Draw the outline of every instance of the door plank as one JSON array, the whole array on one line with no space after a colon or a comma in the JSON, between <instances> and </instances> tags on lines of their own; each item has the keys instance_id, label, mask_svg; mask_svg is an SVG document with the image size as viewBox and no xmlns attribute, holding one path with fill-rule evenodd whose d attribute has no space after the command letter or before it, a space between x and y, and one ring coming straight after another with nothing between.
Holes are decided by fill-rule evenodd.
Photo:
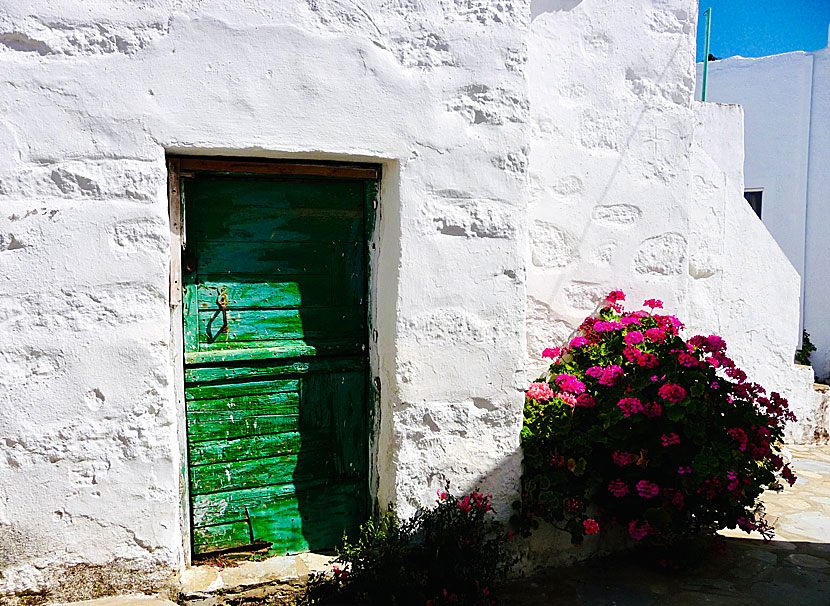
<instances>
[{"instance_id":1,"label":"door plank","mask_svg":"<svg viewBox=\"0 0 830 606\"><path fill-rule=\"evenodd\" d=\"M231 523L248 519L248 510L277 500L294 497L299 492L311 490L319 487L328 488L332 486L333 479L329 478L316 478L307 482L291 482L283 484L254 488L218 492L194 496L194 515L193 522L194 526L202 526Z\"/></svg>"},{"instance_id":2,"label":"door plank","mask_svg":"<svg viewBox=\"0 0 830 606\"><path fill-rule=\"evenodd\" d=\"M222 275L245 274L257 277L278 275L329 274L331 270L330 254L331 243L323 243L239 242L220 240L196 243L199 276L205 279L219 280Z\"/></svg>"},{"instance_id":3,"label":"door plank","mask_svg":"<svg viewBox=\"0 0 830 606\"><path fill-rule=\"evenodd\" d=\"M260 393L241 396L235 396L222 398L191 400L187 402L187 412L191 414L220 413L235 414L262 414L266 412L273 414L299 414L300 394L296 392Z\"/></svg>"},{"instance_id":4,"label":"door plank","mask_svg":"<svg viewBox=\"0 0 830 606\"><path fill-rule=\"evenodd\" d=\"M199 310L219 311L217 300L223 290L228 295L228 310L265 308L272 309L319 307L332 307L331 280L328 274L303 276L286 276L285 281L278 281L245 283L237 281L205 281L199 284Z\"/></svg>"},{"instance_id":5,"label":"door plank","mask_svg":"<svg viewBox=\"0 0 830 606\"><path fill-rule=\"evenodd\" d=\"M284 379L279 380L239 383L230 383L217 385L199 386L187 386L185 393L186 400L229 398L261 393L265 394L296 391L299 386L299 379Z\"/></svg>"},{"instance_id":6,"label":"door plank","mask_svg":"<svg viewBox=\"0 0 830 606\"><path fill-rule=\"evenodd\" d=\"M198 466L191 468L192 494L200 494L237 489L251 488L293 482L310 480L316 477L323 477L331 475L331 453L320 450L309 451L303 453L249 460ZM299 470L298 463L302 463Z\"/></svg>"},{"instance_id":7,"label":"door plank","mask_svg":"<svg viewBox=\"0 0 830 606\"><path fill-rule=\"evenodd\" d=\"M220 439L228 439L261 434L270 434L299 430L299 414L268 414L254 413L249 415L235 412L209 412L203 413L188 413L188 443Z\"/></svg>"},{"instance_id":8,"label":"door plank","mask_svg":"<svg viewBox=\"0 0 830 606\"><path fill-rule=\"evenodd\" d=\"M227 317L228 323L227 332L219 333L223 321L221 312L205 310L199 312L200 340L200 349L228 348L228 344L243 341L313 340L331 339L334 335L339 341L345 337L360 337L365 329L365 318L360 307L331 307L327 308L259 310L244 309L228 312Z\"/></svg>"},{"instance_id":9,"label":"door plank","mask_svg":"<svg viewBox=\"0 0 830 606\"><path fill-rule=\"evenodd\" d=\"M218 440L199 442L190 445L189 454L190 462L192 466L278 456L297 454L302 450L320 450L331 446L331 430L304 430L266 435L261 434L229 440L222 439Z\"/></svg>"},{"instance_id":10,"label":"door plank","mask_svg":"<svg viewBox=\"0 0 830 606\"><path fill-rule=\"evenodd\" d=\"M204 554L242 546L250 544L251 529L248 521L239 521L233 523L194 528L193 536L194 550L195 554Z\"/></svg>"},{"instance_id":11,"label":"door plank","mask_svg":"<svg viewBox=\"0 0 830 606\"><path fill-rule=\"evenodd\" d=\"M265 360L259 364L241 364L230 366L210 366L185 368L185 381L201 384L211 382L233 380L250 380L271 378L314 373L360 371L365 371L367 362L364 358L346 357L339 358L298 360L293 361L275 360Z\"/></svg>"}]
</instances>

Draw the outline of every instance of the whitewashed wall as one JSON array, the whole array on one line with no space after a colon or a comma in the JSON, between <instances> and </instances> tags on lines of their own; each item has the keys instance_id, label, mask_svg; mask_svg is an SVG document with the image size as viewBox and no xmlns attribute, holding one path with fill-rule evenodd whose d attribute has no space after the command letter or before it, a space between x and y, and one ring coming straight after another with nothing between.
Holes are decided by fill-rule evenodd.
<instances>
[{"instance_id":1,"label":"whitewashed wall","mask_svg":"<svg viewBox=\"0 0 830 606\"><path fill-rule=\"evenodd\" d=\"M419 502L431 500L446 476L465 488L477 481L496 494L503 511L517 488L524 356L524 272L528 102L525 70L528 5L519 1L418 0L355 2L347 0L74 2L0 2L0 131L7 150L0 159L0 269L5 280L0 299L0 428L0 592L49 589L53 598L81 597L128 588L150 589L181 568L184 556L180 518L180 467L170 341L165 151L381 161L385 164L376 278L379 375L382 387L376 492L382 505L392 501L406 514Z\"/></svg>"},{"instance_id":2,"label":"whitewashed wall","mask_svg":"<svg viewBox=\"0 0 830 606\"><path fill-rule=\"evenodd\" d=\"M685 320L688 334L718 332L727 339L730 353L755 380L788 396L801 421L789 431L790 440L811 441L816 427L828 427L808 370L797 370L791 362L798 340L799 280L795 270L743 199L741 108L693 102L696 2L539 0L533 3L529 68L532 129L530 163L528 298L528 373L534 377L546 367L540 355L544 347L561 344L612 288L621 288L628 294L627 303L636 307L646 298L662 298L666 309ZM534 564L583 558L585 553L567 549L567 541L549 529L532 540L529 552L537 554Z\"/></svg>"},{"instance_id":3,"label":"whitewashed wall","mask_svg":"<svg viewBox=\"0 0 830 606\"><path fill-rule=\"evenodd\" d=\"M762 220L802 278L802 323L818 350L813 354L812 361L817 377L830 377L830 334L827 274L830 269L830 251L826 245L826 234L830 228L830 137L827 126L830 113L830 49L813 52L794 52L759 58L734 57L709 63L707 100L741 104L745 113L745 188L763 190ZM702 84L702 64L697 65L697 98Z\"/></svg>"},{"instance_id":4,"label":"whitewashed wall","mask_svg":"<svg viewBox=\"0 0 830 606\"><path fill-rule=\"evenodd\" d=\"M0 157L0 326L5 336L0 351L0 593L48 590L54 600L162 585L185 565L180 412L176 405L168 296L168 232L164 152L379 161L384 170L373 281L378 335L372 356L381 388L374 491L380 504L394 503L404 515L431 499L447 477L459 490L478 486L495 494L498 511L505 516L517 491L520 467L519 438L524 381L542 367L526 354L560 342L609 288L624 287L633 302L656 296L703 331L723 328L706 312L734 292L723 285L698 296L697 280L745 280L735 255L749 246L744 229L720 206L706 220L722 227L727 248L711 247L721 270L699 254L695 191L723 192L733 203L740 174L694 175L702 155L695 138L710 118L736 124L734 114L712 117L693 108L695 5L694 0L545 0L285 0L137 0L132 3L0 0L0 132L10 151ZM765 290L749 287L742 296L744 314L729 316L731 334L741 335L760 325L775 324L764 351L783 361L793 348L795 294L787 287L762 307ZM572 557L574 551L551 551L550 537L532 544L538 566ZM768 242L760 257L770 256L787 285L793 280L777 250ZM769 362L748 344L737 347L761 373ZM736 139L722 153L740 153Z\"/></svg>"}]
</instances>

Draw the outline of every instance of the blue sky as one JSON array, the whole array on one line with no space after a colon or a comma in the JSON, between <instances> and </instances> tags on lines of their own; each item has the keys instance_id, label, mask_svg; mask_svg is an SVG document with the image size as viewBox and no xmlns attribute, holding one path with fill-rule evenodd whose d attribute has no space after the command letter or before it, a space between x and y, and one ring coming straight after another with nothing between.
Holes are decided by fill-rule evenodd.
<instances>
[{"instance_id":1,"label":"blue sky","mask_svg":"<svg viewBox=\"0 0 830 606\"><path fill-rule=\"evenodd\" d=\"M705 21L702 16L706 8L712 7L710 53L719 58L740 55L747 57L755 57L798 50L812 51L826 47L828 40L828 25L830 21L830 0L699 0L700 14L698 28L697 61L703 60Z\"/></svg>"}]
</instances>

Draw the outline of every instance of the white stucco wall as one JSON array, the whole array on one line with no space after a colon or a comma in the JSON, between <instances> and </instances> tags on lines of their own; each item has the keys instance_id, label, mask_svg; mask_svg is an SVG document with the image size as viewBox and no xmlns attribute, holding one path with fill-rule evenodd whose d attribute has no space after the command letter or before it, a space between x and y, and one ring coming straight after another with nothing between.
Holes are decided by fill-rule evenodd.
<instances>
[{"instance_id":1,"label":"white stucco wall","mask_svg":"<svg viewBox=\"0 0 830 606\"><path fill-rule=\"evenodd\" d=\"M528 296L528 373L535 378L547 365L540 355L545 346L561 345L612 288L621 288L628 294L627 303L636 307L646 298L662 298L666 309L686 321L688 335L719 333L726 338L731 356L758 382L789 397L800 422L789 429L788 438L797 441L813 440L815 427L828 427L808 369L796 369L792 362L799 335L799 281L797 272L743 199L743 140L740 108L693 102L696 2L622 4L611 1L539 0L531 26L529 76L532 127L530 165ZM585 554L570 550L547 529L545 542L536 540L530 548L553 559L578 559Z\"/></svg>"},{"instance_id":2,"label":"white stucco wall","mask_svg":"<svg viewBox=\"0 0 830 606\"><path fill-rule=\"evenodd\" d=\"M690 203L689 208L691 224L687 331L707 333L714 330L726 339L730 354L756 383L787 396L799 422L788 425L787 440L795 442L808 442L821 437L830 424L820 398L813 388L813 375L808 367L793 366L793 354L799 342L799 297L801 282L796 270L743 197L743 123L741 107L707 102L694 104L696 123L692 139Z\"/></svg>"},{"instance_id":3,"label":"white stucco wall","mask_svg":"<svg viewBox=\"0 0 830 606\"><path fill-rule=\"evenodd\" d=\"M132 3L0 0L0 133L10 150L0 158L0 269L6 281L0 296L0 429L0 592L49 590L53 598L84 597L134 586L160 586L185 565L181 437L168 293L169 236L165 152L376 161L384 165L372 286L377 339L371 356L381 387L373 487L380 505L394 503L403 515L430 501L448 477L459 490L478 486L495 495L497 510L506 516L519 487L519 435L525 380L543 367L536 356L544 346L559 344L610 288L624 287L633 303L655 296L701 331L730 330L750 373L769 373L770 383L797 385L792 368L777 363L792 355L796 303L792 272L768 241L757 258L769 258L783 286L774 289L761 275L732 302L745 278L741 264L750 246L742 217L731 219L740 176L738 140L700 142L709 120L735 134L736 113L710 114L693 106L695 5L694 0L638 0L623 6L612 0L285 0L138 0ZM576 556L536 541L539 566ZM729 171L698 176L695 170L721 155L734 159ZM708 312L727 298L741 311L716 318ZM702 216L695 197L704 189L713 200L711 213ZM763 325L763 356L745 335ZM701 222L721 228L723 240L710 242Z\"/></svg>"},{"instance_id":4,"label":"white stucco wall","mask_svg":"<svg viewBox=\"0 0 830 606\"><path fill-rule=\"evenodd\" d=\"M170 338L165 151L380 161L385 163L375 280L381 398L377 491L380 504L394 502L405 515L451 478L459 490L479 482L506 514L517 489L524 358L524 221L527 171L526 2L453 1L408 2L180 0L132 2L0 2L0 131L9 151L0 158L0 266L4 280L0 317L5 338L0 349L0 569L0 593L48 588L54 597L76 597L133 583L137 575L154 573L156 584L183 565L178 443Z\"/></svg>"},{"instance_id":5,"label":"white stucco wall","mask_svg":"<svg viewBox=\"0 0 830 606\"><path fill-rule=\"evenodd\" d=\"M826 322L830 309L826 276L830 266L830 255L823 235L830 229L830 194L828 190L828 172L830 152L830 137L827 126L830 113L830 69L828 63L829 49L813 52L794 52L759 58L734 57L709 63L707 100L741 104L745 113L745 189L763 189L762 220L802 278L802 322L817 350L811 358L817 377L824 378L830 375L830 325ZM697 99L702 85L702 64L697 65Z\"/></svg>"}]
</instances>

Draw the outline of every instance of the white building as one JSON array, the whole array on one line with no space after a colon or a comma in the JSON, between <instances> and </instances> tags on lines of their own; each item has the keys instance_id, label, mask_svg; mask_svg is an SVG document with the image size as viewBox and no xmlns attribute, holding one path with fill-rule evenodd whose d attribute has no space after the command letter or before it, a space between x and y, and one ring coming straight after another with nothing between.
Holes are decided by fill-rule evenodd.
<instances>
[{"instance_id":1,"label":"white building","mask_svg":"<svg viewBox=\"0 0 830 606\"><path fill-rule=\"evenodd\" d=\"M751 198L760 201L760 217L802 278L802 323L817 348L811 359L817 377L823 379L830 376L830 290L827 277L830 266L830 250L826 235L830 226L830 48L812 52L793 52L758 58L733 57L709 63L707 101L735 103L743 106L745 130L745 188ZM702 80L702 64L698 64L698 97Z\"/></svg>"},{"instance_id":2,"label":"white building","mask_svg":"<svg viewBox=\"0 0 830 606\"><path fill-rule=\"evenodd\" d=\"M0 601L12 604L21 592L43 592L58 601L140 586L143 591L173 583L206 538L232 542L267 517L254 505L244 516L204 525L204 515L225 515L208 496L224 490L220 474L207 489L193 465L194 440L186 421L207 411L209 373L283 373L285 349L264 343L253 358L223 358L213 342L233 336L250 310L232 309L237 296L278 309L276 295L255 299L258 282L193 285L191 269L230 260L250 279L276 249L302 251L274 274L295 272L297 285L354 257L369 291L302 286L302 303L366 308L348 342L290 342L302 360L268 385L275 402L295 407L299 382L323 347L343 347L370 372L359 422L368 427L355 476L373 509L393 502L406 515L450 479L459 490L478 486L495 495L498 512L508 516L519 485L523 389L542 367L541 348L560 344L611 288L623 288L634 304L654 296L687 322L689 332L722 333L735 359L755 380L788 396L800 419L789 438L803 442L828 423L816 400L809 371L791 364L799 335L799 276L742 198L742 113L738 106L694 103L695 0L283 0L138 0L134 2L5 0L0 3L0 220L0 574ZM273 197L272 183L321 183L327 178L366 203L337 209L333 230L354 230L317 250L297 237L331 220L328 195L309 195L304 220L290 215L253 251L250 234L270 224L229 209L254 199L226 187L256 184ZM539 537L526 547L539 566L579 555ZM316 468L286 469L265 465L256 474L293 473L291 481L314 481ZM206 249L212 217L228 244ZM297 309L282 314L283 337L295 336ZM199 203L223 192L233 224L223 224L224 207ZM278 292L289 300L299 292L286 285ZM370 251L365 267L354 250Z\"/></svg>"}]
</instances>

